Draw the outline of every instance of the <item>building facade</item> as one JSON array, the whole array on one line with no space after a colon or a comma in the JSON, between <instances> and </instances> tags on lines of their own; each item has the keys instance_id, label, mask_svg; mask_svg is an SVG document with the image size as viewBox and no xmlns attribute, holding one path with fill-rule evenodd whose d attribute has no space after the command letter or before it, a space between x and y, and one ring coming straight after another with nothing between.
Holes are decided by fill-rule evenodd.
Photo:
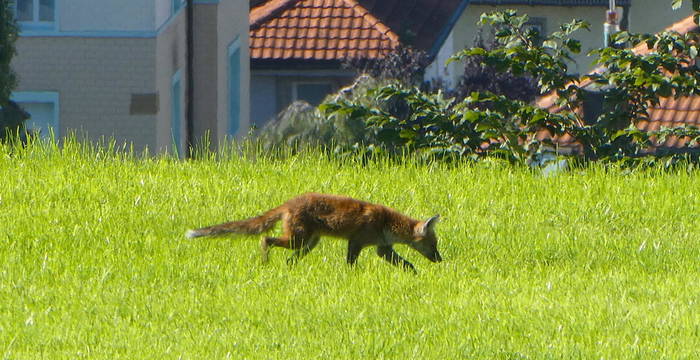
<instances>
[{"instance_id":1,"label":"building facade","mask_svg":"<svg viewBox=\"0 0 700 360\"><path fill-rule=\"evenodd\" d=\"M94 141L103 138L131 144L138 150L148 148L152 153L173 150L183 154L187 145L208 133L214 145L228 136L239 136L247 131L249 85L247 25L248 2L241 0L194 0L192 29L188 29L188 8L186 0L15 0L15 13L20 26L20 36L16 44L17 54L12 63L20 83L11 97L32 115L26 126L46 136L51 130L58 138L72 133Z\"/></svg>"}]
</instances>

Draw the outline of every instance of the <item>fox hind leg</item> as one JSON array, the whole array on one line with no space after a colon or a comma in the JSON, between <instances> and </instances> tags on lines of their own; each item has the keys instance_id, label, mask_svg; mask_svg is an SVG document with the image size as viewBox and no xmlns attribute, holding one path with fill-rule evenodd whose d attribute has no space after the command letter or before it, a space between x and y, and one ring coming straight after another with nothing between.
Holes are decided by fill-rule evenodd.
<instances>
[{"instance_id":1,"label":"fox hind leg","mask_svg":"<svg viewBox=\"0 0 700 360\"><path fill-rule=\"evenodd\" d=\"M264 263L268 262L269 258L269 252L270 248L276 246L286 248L291 248L290 239L287 237L263 237L260 242L262 262Z\"/></svg>"},{"instance_id":2,"label":"fox hind leg","mask_svg":"<svg viewBox=\"0 0 700 360\"><path fill-rule=\"evenodd\" d=\"M311 236L306 240L300 241L301 246L299 249L295 250L293 254L287 259L287 264L292 265L305 256L312 250L316 247L320 240L320 235L315 234Z\"/></svg>"}]
</instances>

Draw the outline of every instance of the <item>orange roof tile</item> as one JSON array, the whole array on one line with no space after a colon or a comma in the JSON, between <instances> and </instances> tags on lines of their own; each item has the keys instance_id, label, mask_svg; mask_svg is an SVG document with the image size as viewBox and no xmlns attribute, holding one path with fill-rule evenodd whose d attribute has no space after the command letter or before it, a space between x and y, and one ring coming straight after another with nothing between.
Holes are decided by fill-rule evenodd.
<instances>
[{"instance_id":1,"label":"orange roof tile","mask_svg":"<svg viewBox=\"0 0 700 360\"><path fill-rule=\"evenodd\" d=\"M258 7L252 9L250 13L250 55L252 59L276 59L333 60L356 56L367 58L379 58L399 45L399 36L371 14L355 0L271 0Z\"/></svg>"}]
</instances>

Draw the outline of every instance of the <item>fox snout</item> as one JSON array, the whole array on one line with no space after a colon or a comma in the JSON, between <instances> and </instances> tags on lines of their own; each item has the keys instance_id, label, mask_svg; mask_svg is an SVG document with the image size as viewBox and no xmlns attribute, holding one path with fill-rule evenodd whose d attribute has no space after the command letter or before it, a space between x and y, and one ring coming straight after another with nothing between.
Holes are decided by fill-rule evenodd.
<instances>
[{"instance_id":1,"label":"fox snout","mask_svg":"<svg viewBox=\"0 0 700 360\"><path fill-rule=\"evenodd\" d=\"M439 252L435 251L432 255L428 257L429 260L433 262L437 263L442 261L442 258Z\"/></svg>"}]
</instances>

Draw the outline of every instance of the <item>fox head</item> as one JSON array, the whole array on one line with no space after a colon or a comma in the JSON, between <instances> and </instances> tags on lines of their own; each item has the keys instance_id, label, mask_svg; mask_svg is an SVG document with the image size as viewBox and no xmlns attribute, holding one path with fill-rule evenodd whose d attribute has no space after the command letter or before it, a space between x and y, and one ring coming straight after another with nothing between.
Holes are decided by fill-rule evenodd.
<instances>
[{"instance_id":1,"label":"fox head","mask_svg":"<svg viewBox=\"0 0 700 360\"><path fill-rule=\"evenodd\" d=\"M420 222L415 226L414 231L413 238L409 245L411 247L433 262L439 262L443 260L437 248L437 238L434 231L435 226L439 220L440 215L436 215L423 222Z\"/></svg>"}]
</instances>

